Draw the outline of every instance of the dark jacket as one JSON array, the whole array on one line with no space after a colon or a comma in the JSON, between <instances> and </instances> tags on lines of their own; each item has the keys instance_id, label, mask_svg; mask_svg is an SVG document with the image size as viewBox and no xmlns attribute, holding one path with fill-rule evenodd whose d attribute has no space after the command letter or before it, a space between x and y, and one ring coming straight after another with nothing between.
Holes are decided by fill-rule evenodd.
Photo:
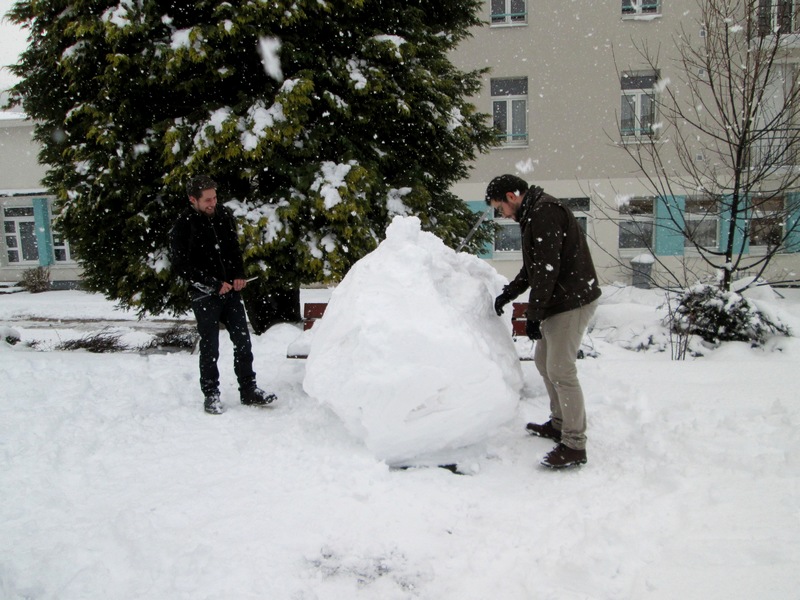
<instances>
[{"instance_id":1,"label":"dark jacket","mask_svg":"<svg viewBox=\"0 0 800 600\"><path fill-rule=\"evenodd\" d=\"M538 321L553 315L571 310L590 303L600 297L601 293L596 273L584 233L571 211L557 199L543 192L541 188L531 187L526 194L518 212L522 241L523 266L518 275L505 289L510 297L517 297L531 287L527 316L529 320Z\"/></svg>"},{"instance_id":2,"label":"dark jacket","mask_svg":"<svg viewBox=\"0 0 800 600\"><path fill-rule=\"evenodd\" d=\"M232 212L226 207L218 205L214 217L209 217L190 207L176 220L170 233L170 258L174 272L190 284L193 295L218 291L223 282L232 283L234 279L244 279L244 271L242 253L239 244L236 223Z\"/></svg>"}]
</instances>

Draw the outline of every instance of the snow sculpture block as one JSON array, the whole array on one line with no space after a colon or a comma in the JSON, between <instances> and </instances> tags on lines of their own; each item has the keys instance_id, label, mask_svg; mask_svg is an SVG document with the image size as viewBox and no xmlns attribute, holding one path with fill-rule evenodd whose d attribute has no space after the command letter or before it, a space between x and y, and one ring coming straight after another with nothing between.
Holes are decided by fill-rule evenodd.
<instances>
[{"instance_id":1,"label":"snow sculpture block","mask_svg":"<svg viewBox=\"0 0 800 600\"><path fill-rule=\"evenodd\" d=\"M315 324L303 387L308 394L333 410L352 434L362 440L377 458L395 466L458 462L459 451L486 440L495 429L515 417L523 379L507 321L494 315L493 300L506 282L493 268L476 257L449 249L434 235L421 231L418 217L395 217L378 248L354 265L332 295L324 317Z\"/></svg>"}]
</instances>

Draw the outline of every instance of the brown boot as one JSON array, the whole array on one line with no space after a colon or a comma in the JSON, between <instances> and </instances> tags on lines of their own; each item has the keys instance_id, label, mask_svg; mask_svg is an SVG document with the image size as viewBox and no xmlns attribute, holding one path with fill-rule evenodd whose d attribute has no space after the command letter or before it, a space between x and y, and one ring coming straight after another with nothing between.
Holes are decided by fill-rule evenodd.
<instances>
[{"instance_id":1,"label":"brown boot","mask_svg":"<svg viewBox=\"0 0 800 600\"><path fill-rule=\"evenodd\" d=\"M585 449L576 450L560 443L555 447L541 460L540 464L546 467L554 469L559 469L579 466L587 462L587 455Z\"/></svg>"},{"instance_id":2,"label":"brown boot","mask_svg":"<svg viewBox=\"0 0 800 600\"><path fill-rule=\"evenodd\" d=\"M529 423L525 426L528 433L534 436L541 437L553 440L557 442L561 442L561 431L554 428L551 420L549 420L542 424Z\"/></svg>"}]
</instances>

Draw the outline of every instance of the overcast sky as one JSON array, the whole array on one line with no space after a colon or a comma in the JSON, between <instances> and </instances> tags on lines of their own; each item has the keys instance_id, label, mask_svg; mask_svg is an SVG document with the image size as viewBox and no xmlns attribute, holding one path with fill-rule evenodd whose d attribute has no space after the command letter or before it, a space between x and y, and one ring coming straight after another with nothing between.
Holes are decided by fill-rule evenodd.
<instances>
[{"instance_id":1,"label":"overcast sky","mask_svg":"<svg viewBox=\"0 0 800 600\"><path fill-rule=\"evenodd\" d=\"M2 18L0 21L0 90L6 89L11 85L16 82L16 78L5 68L7 65L16 63L19 55L25 48L27 43L27 37L26 32ZM0 15L4 16L8 12L15 2L15 0L0 0Z\"/></svg>"}]
</instances>

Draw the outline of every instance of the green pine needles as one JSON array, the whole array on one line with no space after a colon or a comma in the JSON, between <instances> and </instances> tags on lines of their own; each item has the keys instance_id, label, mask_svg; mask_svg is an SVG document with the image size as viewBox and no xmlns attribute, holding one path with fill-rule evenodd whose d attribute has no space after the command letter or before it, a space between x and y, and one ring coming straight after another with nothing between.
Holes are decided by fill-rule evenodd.
<instances>
[{"instance_id":1,"label":"green pine needles","mask_svg":"<svg viewBox=\"0 0 800 600\"><path fill-rule=\"evenodd\" d=\"M167 243L170 224L188 204L183 185L192 175L206 171L219 182L220 201L232 203L239 221L249 276L258 275L264 289L290 289L304 283L337 281L382 239L386 226L396 214L420 216L424 227L455 248L477 218L449 189L467 174L469 161L495 144L488 118L468 101L479 89L481 72L460 72L447 55L478 24L479 0L410 0L203 1L37 2L22 0L10 11L11 20L30 29L30 45L12 70L22 79L11 95L37 123L35 135L42 148L40 159L48 167L45 184L57 197L57 224L84 270L84 285L142 313L184 312L188 299L168 266ZM477 251L491 234L487 224L465 250Z\"/></svg>"}]
</instances>

